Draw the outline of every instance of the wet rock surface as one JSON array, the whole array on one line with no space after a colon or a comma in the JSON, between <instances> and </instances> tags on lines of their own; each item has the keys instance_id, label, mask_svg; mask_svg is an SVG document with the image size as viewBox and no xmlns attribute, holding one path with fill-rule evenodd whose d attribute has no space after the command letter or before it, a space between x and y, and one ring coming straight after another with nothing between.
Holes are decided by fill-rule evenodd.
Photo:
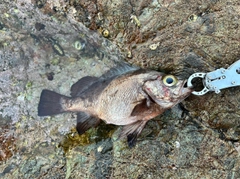
<instances>
[{"instance_id":1,"label":"wet rock surface","mask_svg":"<svg viewBox=\"0 0 240 179\"><path fill-rule=\"evenodd\" d=\"M220 67L226 68L240 57L240 33L239 29L240 5L237 0L221 1L173 1L162 0L156 1L136 1L130 0L114 1L86 1L20 0L15 3L5 0L0 5L0 137L0 178L7 178L184 178L240 178L240 163L239 159L240 145L239 140L240 132L239 128L240 102L238 88L226 89L219 94L210 93L202 97L191 96L180 105L173 108L147 124L135 148L129 150L125 140L117 140L121 128L102 124L98 128L92 129L82 136L77 135L75 130L76 116L72 114L65 114L52 117L37 117L37 107L41 90L45 88L53 90L62 94L69 95L71 85L85 75L99 76L112 67L119 61L126 60L130 63L146 68L151 68L174 74L186 78L194 72L207 72Z\"/></svg>"}]
</instances>

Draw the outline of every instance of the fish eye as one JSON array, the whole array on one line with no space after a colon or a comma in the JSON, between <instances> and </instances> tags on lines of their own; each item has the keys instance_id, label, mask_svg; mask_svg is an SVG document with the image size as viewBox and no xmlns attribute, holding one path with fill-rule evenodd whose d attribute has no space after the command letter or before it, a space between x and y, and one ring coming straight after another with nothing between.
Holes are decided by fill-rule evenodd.
<instances>
[{"instance_id":1,"label":"fish eye","mask_svg":"<svg viewBox=\"0 0 240 179\"><path fill-rule=\"evenodd\" d=\"M163 79L164 86L165 85L170 87L176 85L178 81L176 77L172 75L166 75Z\"/></svg>"}]
</instances>

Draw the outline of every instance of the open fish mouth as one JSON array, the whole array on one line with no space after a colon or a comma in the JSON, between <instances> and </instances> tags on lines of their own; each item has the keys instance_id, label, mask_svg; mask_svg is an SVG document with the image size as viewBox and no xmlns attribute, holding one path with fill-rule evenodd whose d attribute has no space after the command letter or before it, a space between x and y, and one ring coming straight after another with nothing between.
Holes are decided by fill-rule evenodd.
<instances>
[{"instance_id":1,"label":"open fish mouth","mask_svg":"<svg viewBox=\"0 0 240 179\"><path fill-rule=\"evenodd\" d=\"M125 64L124 65L110 70L101 76L100 77L86 76L77 81L71 88L71 96L66 96L46 89L42 90L38 107L38 116L49 116L69 112L77 112L77 121L76 130L80 135L84 133L89 129L97 126L100 122L102 120L109 124L112 124L124 126L120 136L127 136L129 148L130 147L134 146L138 137L145 125L147 121L161 114L166 110L172 107L186 98L193 90L184 86L186 82L185 80L179 80L172 75L163 76L160 72L134 68Z\"/></svg>"},{"instance_id":2,"label":"open fish mouth","mask_svg":"<svg viewBox=\"0 0 240 179\"><path fill-rule=\"evenodd\" d=\"M171 107L180 102L189 96L193 90L194 89L188 88L190 87L185 87L187 80L182 80L184 81L179 81L179 82L175 87L171 88L165 87L165 86L161 89L163 89L163 94L158 94L150 92L148 92L148 94L151 98L152 99L159 105L165 107ZM176 89L173 89L174 88Z\"/></svg>"},{"instance_id":3,"label":"open fish mouth","mask_svg":"<svg viewBox=\"0 0 240 179\"><path fill-rule=\"evenodd\" d=\"M186 96L190 95L190 93L194 90L192 88L186 87L185 88L187 81L188 80L184 80L181 85L180 90L179 88L178 94L174 94L179 97L184 96L188 97Z\"/></svg>"}]
</instances>

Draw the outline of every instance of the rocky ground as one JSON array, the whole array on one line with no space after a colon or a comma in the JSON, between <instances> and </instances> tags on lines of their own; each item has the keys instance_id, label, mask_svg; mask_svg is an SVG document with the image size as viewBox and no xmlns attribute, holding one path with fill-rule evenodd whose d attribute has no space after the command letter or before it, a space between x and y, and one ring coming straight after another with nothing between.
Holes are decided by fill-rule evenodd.
<instances>
[{"instance_id":1,"label":"rocky ground","mask_svg":"<svg viewBox=\"0 0 240 179\"><path fill-rule=\"evenodd\" d=\"M132 64L173 74L187 79L194 72L207 72L222 67L226 68L240 58L240 3L236 0L154 0L150 1L120 0L103 1L99 0L81 1L27 0L2 0L0 4L0 151L0 178L50 178L81 178L85 179L118 178L144 179L149 178L240 178L240 104L239 87L222 90L220 94L210 93L200 97L192 95L180 105L175 107L147 124L135 148L129 149L126 144L125 140L116 140L120 131L120 127L103 124L81 136L76 133L75 126L75 114L65 114L52 117L37 117L37 106L42 89L50 89L69 96L71 85L85 75L99 76L121 61L125 60Z\"/></svg>"}]
</instances>

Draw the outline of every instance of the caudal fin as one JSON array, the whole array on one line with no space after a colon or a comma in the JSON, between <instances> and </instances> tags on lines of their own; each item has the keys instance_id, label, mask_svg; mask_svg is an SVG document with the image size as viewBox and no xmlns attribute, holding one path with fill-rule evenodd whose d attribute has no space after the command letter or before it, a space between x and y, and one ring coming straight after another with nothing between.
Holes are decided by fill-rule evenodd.
<instances>
[{"instance_id":1,"label":"caudal fin","mask_svg":"<svg viewBox=\"0 0 240 179\"><path fill-rule=\"evenodd\" d=\"M65 96L49 90L44 89L41 94L39 103L38 108L38 116L47 116L59 114L65 112L66 112L63 108L61 103L62 99L67 98L69 98Z\"/></svg>"}]
</instances>

